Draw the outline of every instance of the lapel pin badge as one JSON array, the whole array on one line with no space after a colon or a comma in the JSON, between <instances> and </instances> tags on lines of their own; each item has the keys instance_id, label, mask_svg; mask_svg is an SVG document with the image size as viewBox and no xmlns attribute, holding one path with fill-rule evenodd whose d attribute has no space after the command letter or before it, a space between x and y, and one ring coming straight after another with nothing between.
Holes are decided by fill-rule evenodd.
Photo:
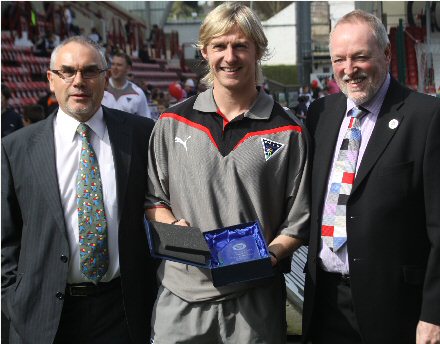
<instances>
[{"instance_id":1,"label":"lapel pin badge","mask_svg":"<svg viewBox=\"0 0 440 344\"><path fill-rule=\"evenodd\" d=\"M394 119L390 120L389 124L389 128L391 129L395 129L397 128L399 124L398 120Z\"/></svg>"}]
</instances>

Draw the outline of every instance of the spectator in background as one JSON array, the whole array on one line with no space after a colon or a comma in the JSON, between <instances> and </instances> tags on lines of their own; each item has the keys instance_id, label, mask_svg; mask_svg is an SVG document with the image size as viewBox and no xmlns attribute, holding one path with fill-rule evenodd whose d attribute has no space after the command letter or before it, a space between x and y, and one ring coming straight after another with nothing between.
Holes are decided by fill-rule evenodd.
<instances>
[{"instance_id":1,"label":"spectator in background","mask_svg":"<svg viewBox=\"0 0 440 344\"><path fill-rule=\"evenodd\" d=\"M171 104L174 104L179 102L185 99L185 92L180 83L178 82L172 82L168 87L168 91L171 97L172 97Z\"/></svg>"},{"instance_id":2,"label":"spectator in background","mask_svg":"<svg viewBox=\"0 0 440 344\"><path fill-rule=\"evenodd\" d=\"M39 121L44 119L45 115L44 110L42 106L38 104L34 105L29 105L24 107L23 110L23 124L24 126L28 126Z\"/></svg>"},{"instance_id":3,"label":"spectator in background","mask_svg":"<svg viewBox=\"0 0 440 344\"><path fill-rule=\"evenodd\" d=\"M108 41L107 43L103 45L104 50L104 54L109 68L111 67L111 63L114 53L113 49L110 43Z\"/></svg>"},{"instance_id":4,"label":"spectator in background","mask_svg":"<svg viewBox=\"0 0 440 344\"><path fill-rule=\"evenodd\" d=\"M294 114L295 114L303 123L306 118L307 110L307 104L308 98L304 96L299 96L298 99L298 103L293 109Z\"/></svg>"},{"instance_id":5,"label":"spectator in background","mask_svg":"<svg viewBox=\"0 0 440 344\"><path fill-rule=\"evenodd\" d=\"M96 43L100 43L102 40L102 38L98 31L97 31L96 27L92 27L91 32L88 37L88 38Z\"/></svg>"},{"instance_id":6,"label":"spectator in background","mask_svg":"<svg viewBox=\"0 0 440 344\"><path fill-rule=\"evenodd\" d=\"M161 99L159 99L157 103L157 107L159 115L159 116L166 111L166 110L169 106L169 102L168 102L163 98Z\"/></svg>"},{"instance_id":7,"label":"spectator in background","mask_svg":"<svg viewBox=\"0 0 440 344\"><path fill-rule=\"evenodd\" d=\"M48 116L58 108L58 102L56 98L54 93L49 90L48 89L47 93L38 100L38 104L42 106L43 108L45 117L47 117Z\"/></svg>"},{"instance_id":8,"label":"spectator in background","mask_svg":"<svg viewBox=\"0 0 440 344\"><path fill-rule=\"evenodd\" d=\"M74 23L73 25L74 17L74 13L70 6L71 5L65 5L64 8L63 17L64 15L64 22L67 36L71 36L73 33L73 29Z\"/></svg>"},{"instance_id":9,"label":"spectator in background","mask_svg":"<svg viewBox=\"0 0 440 344\"><path fill-rule=\"evenodd\" d=\"M197 94L195 84L193 80L194 79L189 78L185 81L184 85L184 89L186 93L186 98L188 98L192 96Z\"/></svg>"},{"instance_id":10,"label":"spectator in background","mask_svg":"<svg viewBox=\"0 0 440 344\"><path fill-rule=\"evenodd\" d=\"M144 42L139 50L138 55L138 56L143 63L150 63L152 62L149 55L148 49L148 45L145 43Z\"/></svg>"},{"instance_id":11,"label":"spectator in background","mask_svg":"<svg viewBox=\"0 0 440 344\"><path fill-rule=\"evenodd\" d=\"M126 40L130 43L131 42L132 34L132 28L131 19L127 19L127 21L125 25Z\"/></svg>"},{"instance_id":12,"label":"spectator in background","mask_svg":"<svg viewBox=\"0 0 440 344\"><path fill-rule=\"evenodd\" d=\"M23 127L21 116L17 113L11 108L9 106L8 102L11 97L11 93L8 87L2 84L1 87L1 138Z\"/></svg>"},{"instance_id":13,"label":"spectator in background","mask_svg":"<svg viewBox=\"0 0 440 344\"><path fill-rule=\"evenodd\" d=\"M333 77L333 74L331 77L327 79L326 86L327 95L328 94L332 94L339 93L340 91L340 89Z\"/></svg>"},{"instance_id":14,"label":"spectator in background","mask_svg":"<svg viewBox=\"0 0 440 344\"><path fill-rule=\"evenodd\" d=\"M306 100L306 103L307 109L312 101L313 97L313 96L308 85L304 85L301 89L300 87L299 97L303 96Z\"/></svg>"},{"instance_id":15,"label":"spectator in background","mask_svg":"<svg viewBox=\"0 0 440 344\"><path fill-rule=\"evenodd\" d=\"M311 83L312 99L313 100L315 100L322 97L323 96L322 89L320 83L317 79L313 79Z\"/></svg>"},{"instance_id":16,"label":"spectator in background","mask_svg":"<svg viewBox=\"0 0 440 344\"><path fill-rule=\"evenodd\" d=\"M36 42L35 47L36 49L35 54L36 56L49 57L56 46L60 43L60 39L58 35L54 34L51 30L48 30L44 35L40 37L40 39Z\"/></svg>"},{"instance_id":17,"label":"spectator in background","mask_svg":"<svg viewBox=\"0 0 440 344\"><path fill-rule=\"evenodd\" d=\"M156 48L156 45L155 45L159 32L159 28L157 24L154 24L150 32L150 34L148 40L149 43L151 48Z\"/></svg>"},{"instance_id":18,"label":"spectator in background","mask_svg":"<svg viewBox=\"0 0 440 344\"><path fill-rule=\"evenodd\" d=\"M143 90L138 86L129 80L128 81L128 76L131 71L132 63L131 59L126 53L117 53L113 56L111 68L111 76L101 104L110 108L117 109L141 116L151 118L151 114L146 97Z\"/></svg>"}]
</instances>

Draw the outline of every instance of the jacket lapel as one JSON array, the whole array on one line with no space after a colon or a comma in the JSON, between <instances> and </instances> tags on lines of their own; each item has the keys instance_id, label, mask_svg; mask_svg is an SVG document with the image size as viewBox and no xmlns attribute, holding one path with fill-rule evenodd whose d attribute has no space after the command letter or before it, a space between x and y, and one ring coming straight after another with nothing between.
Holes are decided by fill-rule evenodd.
<instances>
[{"instance_id":1,"label":"jacket lapel","mask_svg":"<svg viewBox=\"0 0 440 344\"><path fill-rule=\"evenodd\" d=\"M63 234L66 235L66 231L62 206L58 183L58 179L55 159L56 159L53 124L54 118L54 114L51 114L45 121L44 125L41 130L36 133L29 143L29 156L31 163L31 167L34 171L33 175L37 184L41 186L41 193L46 200L48 205L48 211L52 214L62 230Z\"/></svg>"},{"instance_id":2,"label":"jacket lapel","mask_svg":"<svg viewBox=\"0 0 440 344\"><path fill-rule=\"evenodd\" d=\"M316 183L316 188L318 195L317 199L323 200L327 189L327 185L333 159L335 147L341 124L345 115L346 107L346 97L341 93L339 98L336 99L334 104L330 104L326 105L327 108L334 109L332 112L323 112L320 116L322 117L319 122L319 126L320 124L318 139L315 137L315 145L314 173L316 173L313 179L314 183ZM333 144L329 144L330 141Z\"/></svg>"},{"instance_id":3,"label":"jacket lapel","mask_svg":"<svg viewBox=\"0 0 440 344\"><path fill-rule=\"evenodd\" d=\"M121 213L125 199L130 170L132 151L132 132L127 127L122 125L126 119L125 116L119 116L107 108L103 107L104 117L108 131L112 149L115 168L117 191L116 189L119 208L119 215L121 218Z\"/></svg>"},{"instance_id":4,"label":"jacket lapel","mask_svg":"<svg viewBox=\"0 0 440 344\"><path fill-rule=\"evenodd\" d=\"M356 177L354 183L352 193L353 194L374 166L382 153L386 148L392 138L399 129L400 124L404 118L403 112L399 110L403 104L403 87L399 85L396 81L392 79L388 92L385 98L373 131L371 136ZM394 126L397 122L397 127Z\"/></svg>"}]
</instances>

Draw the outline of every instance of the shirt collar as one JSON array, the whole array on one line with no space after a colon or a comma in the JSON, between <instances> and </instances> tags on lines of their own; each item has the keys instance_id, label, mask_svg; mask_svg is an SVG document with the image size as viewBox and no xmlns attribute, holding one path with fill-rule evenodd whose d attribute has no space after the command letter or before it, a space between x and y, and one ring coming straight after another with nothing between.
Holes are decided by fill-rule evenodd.
<instances>
[{"instance_id":1,"label":"shirt collar","mask_svg":"<svg viewBox=\"0 0 440 344\"><path fill-rule=\"evenodd\" d=\"M119 87L114 86L113 80L110 76L109 81L109 83L113 88L118 89L124 89L128 86L129 82L129 80L126 80L123 86L124 87L119 88Z\"/></svg>"},{"instance_id":2,"label":"shirt collar","mask_svg":"<svg viewBox=\"0 0 440 344\"><path fill-rule=\"evenodd\" d=\"M269 95L260 87L259 90L258 95L256 99L250 108L250 110L244 113L244 117L247 117L253 119L269 119L273 108L274 102L273 98ZM214 98L213 91L212 87L198 95L193 107L196 110L203 112L212 113L216 113L218 109Z\"/></svg>"},{"instance_id":3,"label":"shirt collar","mask_svg":"<svg viewBox=\"0 0 440 344\"><path fill-rule=\"evenodd\" d=\"M385 80L382 85L378 91L373 97L373 98L363 104L361 104L362 108L366 109L369 113L373 113L374 114L379 113L379 111L381 107L389 87L391 78L389 74L387 73ZM347 110L346 115L352 109L357 106L356 105L351 99L347 98Z\"/></svg>"},{"instance_id":4,"label":"shirt collar","mask_svg":"<svg viewBox=\"0 0 440 344\"><path fill-rule=\"evenodd\" d=\"M66 133L66 138L71 139L72 143L75 138L77 127L81 123L71 116L67 114L59 107L56 118L57 125L60 128L61 132ZM106 126L104 120L102 107L99 107L98 111L86 122L85 122L91 129L99 138L101 140L103 140L105 132Z\"/></svg>"}]
</instances>

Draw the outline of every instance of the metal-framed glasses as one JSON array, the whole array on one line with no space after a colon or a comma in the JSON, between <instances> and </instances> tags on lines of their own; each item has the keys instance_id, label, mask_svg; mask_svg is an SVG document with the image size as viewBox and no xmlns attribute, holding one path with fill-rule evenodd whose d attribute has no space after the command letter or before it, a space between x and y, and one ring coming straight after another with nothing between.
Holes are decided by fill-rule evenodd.
<instances>
[{"instance_id":1,"label":"metal-framed glasses","mask_svg":"<svg viewBox=\"0 0 440 344\"><path fill-rule=\"evenodd\" d=\"M69 68L64 67L63 69L57 70L50 70L50 71L58 76L66 82L71 83L74 79L75 78L77 73L80 72L83 79L93 79L97 77L102 73L107 71L109 69L99 69L99 68L95 66L90 66L92 67L87 67L83 69L79 69Z\"/></svg>"}]
</instances>

